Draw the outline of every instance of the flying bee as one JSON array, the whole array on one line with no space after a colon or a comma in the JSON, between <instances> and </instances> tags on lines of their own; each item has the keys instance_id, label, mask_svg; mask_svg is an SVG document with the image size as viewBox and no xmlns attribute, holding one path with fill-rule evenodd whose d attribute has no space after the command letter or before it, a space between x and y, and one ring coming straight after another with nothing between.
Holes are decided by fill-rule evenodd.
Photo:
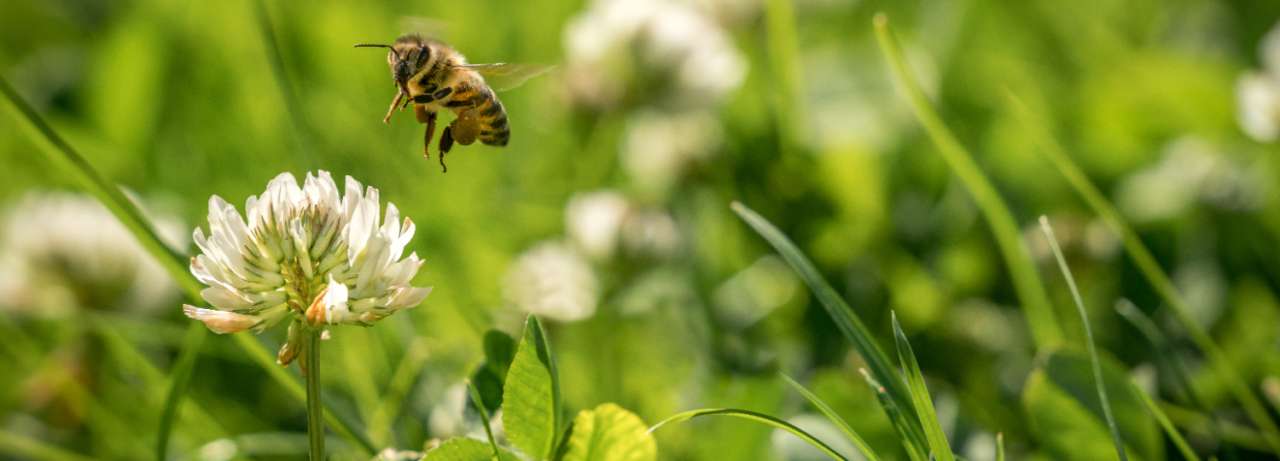
<instances>
[{"instance_id":1,"label":"flying bee","mask_svg":"<svg viewBox=\"0 0 1280 461\"><path fill-rule=\"evenodd\" d=\"M505 108L495 93L495 88L499 90L509 89L549 70L550 66L541 66L499 63L493 64L469 64L463 55L441 41L425 38L416 34L401 35L393 44L357 44L356 47L388 48L387 61L397 91L383 120L387 124L395 112L412 104L417 121L426 125L424 140L424 156L429 158L429 148L434 136L438 111L449 109L456 117L443 131L439 143L439 161L443 171L447 171L445 156L454 144L469 145L478 140L484 144L494 146L506 146L510 138L510 129ZM492 80L493 86L485 80L487 76Z\"/></svg>"}]
</instances>

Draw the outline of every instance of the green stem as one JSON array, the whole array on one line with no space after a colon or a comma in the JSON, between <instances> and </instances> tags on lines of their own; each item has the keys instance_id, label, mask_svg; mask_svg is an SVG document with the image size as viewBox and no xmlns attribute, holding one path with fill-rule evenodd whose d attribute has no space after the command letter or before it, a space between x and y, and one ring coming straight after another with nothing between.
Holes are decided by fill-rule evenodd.
<instances>
[{"instance_id":1,"label":"green stem","mask_svg":"<svg viewBox=\"0 0 1280 461\"><path fill-rule=\"evenodd\" d=\"M324 411L321 398L321 390L319 372L320 363L319 359L320 351L320 330L316 329L308 332L305 337L304 351L306 355L304 359L306 363L305 371L308 429L310 452L310 460L315 461L324 460Z\"/></svg>"}]
</instances>

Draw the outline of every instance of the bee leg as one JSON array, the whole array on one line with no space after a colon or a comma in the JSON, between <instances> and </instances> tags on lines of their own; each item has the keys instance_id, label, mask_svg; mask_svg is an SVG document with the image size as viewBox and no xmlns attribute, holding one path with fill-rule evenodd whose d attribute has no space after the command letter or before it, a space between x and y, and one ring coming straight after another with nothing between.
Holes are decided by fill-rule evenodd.
<instances>
[{"instance_id":1,"label":"bee leg","mask_svg":"<svg viewBox=\"0 0 1280 461\"><path fill-rule=\"evenodd\" d=\"M429 159L429 147L433 139L436 126L436 113L423 109L422 106L415 106L415 113L418 117L419 121L425 123L426 125L424 137L424 158Z\"/></svg>"},{"instance_id":2,"label":"bee leg","mask_svg":"<svg viewBox=\"0 0 1280 461\"><path fill-rule=\"evenodd\" d=\"M440 156L439 160L442 168L442 172L447 172L447 167L445 164L445 156L451 149L454 142L451 126L445 128L442 134L439 147L440 151Z\"/></svg>"},{"instance_id":3,"label":"bee leg","mask_svg":"<svg viewBox=\"0 0 1280 461\"><path fill-rule=\"evenodd\" d=\"M401 103L404 98L405 93L398 90L396 95L393 100L383 120L384 124L389 124L389 121L396 109Z\"/></svg>"}]
</instances>

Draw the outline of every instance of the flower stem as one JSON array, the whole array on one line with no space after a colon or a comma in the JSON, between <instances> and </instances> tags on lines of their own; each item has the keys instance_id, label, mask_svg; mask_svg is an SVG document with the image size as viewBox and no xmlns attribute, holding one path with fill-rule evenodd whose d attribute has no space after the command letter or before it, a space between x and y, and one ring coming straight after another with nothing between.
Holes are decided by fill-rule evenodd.
<instances>
[{"instance_id":1,"label":"flower stem","mask_svg":"<svg viewBox=\"0 0 1280 461\"><path fill-rule=\"evenodd\" d=\"M306 384L307 404L308 432L310 444L310 460L315 461L324 460L324 433L323 406L321 402L321 394L319 372L319 358L320 330L312 330L305 335L305 364L304 371Z\"/></svg>"}]
</instances>

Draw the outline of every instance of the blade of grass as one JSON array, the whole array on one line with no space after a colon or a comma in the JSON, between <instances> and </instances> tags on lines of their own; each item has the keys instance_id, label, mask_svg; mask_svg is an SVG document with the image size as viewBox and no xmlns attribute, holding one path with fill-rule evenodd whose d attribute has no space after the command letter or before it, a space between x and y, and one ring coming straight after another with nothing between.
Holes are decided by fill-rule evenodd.
<instances>
[{"instance_id":1,"label":"blade of grass","mask_svg":"<svg viewBox=\"0 0 1280 461\"><path fill-rule=\"evenodd\" d=\"M844 432L848 438L859 450L867 461L879 461L878 457L862 437L858 435L845 419L840 416L835 410L813 393L793 379L785 374L780 374L780 376L808 401L834 424Z\"/></svg>"},{"instance_id":2,"label":"blade of grass","mask_svg":"<svg viewBox=\"0 0 1280 461\"><path fill-rule=\"evenodd\" d=\"M0 90L17 117L30 132L50 161L60 166L77 179L86 190L97 199L125 226L176 282L191 302L200 303L202 286L187 270L187 258L163 243L153 225L135 204L128 199L119 188L109 182L100 174L35 111L7 81L0 76ZM163 461L166 457L168 441L177 406L185 392L204 336L208 334L205 328L192 325L199 333L191 333L187 338L189 342L181 352L173 370L158 436L157 459ZM231 335L236 343L275 380L297 397L300 403L305 402L305 393L297 379L275 364L273 356L249 335ZM368 440L353 429L357 426L347 417L329 413L327 417L339 432L349 437L371 455L377 451Z\"/></svg>"},{"instance_id":3,"label":"blade of grass","mask_svg":"<svg viewBox=\"0 0 1280 461\"><path fill-rule=\"evenodd\" d=\"M1130 386L1132 391L1143 403L1153 418L1155 418L1176 447L1187 461L1200 461L1198 455L1192 450L1187 442L1177 430L1164 412L1159 408L1151 397L1135 383L1130 382Z\"/></svg>"},{"instance_id":4,"label":"blade of grass","mask_svg":"<svg viewBox=\"0 0 1280 461\"><path fill-rule=\"evenodd\" d=\"M1190 315L1190 308L1172 281L1160 266L1154 256L1105 196L1070 158L1044 122L1040 121L1022 101L1010 93L1008 97L1016 115L1033 135L1040 150L1096 214L1120 237L1126 252L1144 277L1164 301L1193 342L1204 353L1211 365L1249 417L1262 432L1272 453L1280 455L1280 430L1256 394L1234 369L1223 351L1212 338Z\"/></svg>"},{"instance_id":5,"label":"blade of grass","mask_svg":"<svg viewBox=\"0 0 1280 461\"><path fill-rule=\"evenodd\" d=\"M996 461L1005 461L1005 454L1004 439L1003 432L999 432L996 436Z\"/></svg>"},{"instance_id":6,"label":"blade of grass","mask_svg":"<svg viewBox=\"0 0 1280 461\"><path fill-rule=\"evenodd\" d=\"M472 403L478 411L488 441L493 450L493 457L498 461L502 461L502 451L493 434L489 421L489 416L482 399L479 391L469 379L466 383L468 388L470 398Z\"/></svg>"},{"instance_id":7,"label":"blade of grass","mask_svg":"<svg viewBox=\"0 0 1280 461\"><path fill-rule=\"evenodd\" d=\"M1156 402L1175 425L1189 431L1193 431L1205 434L1212 434L1212 427L1217 424L1221 434L1218 438L1227 443L1249 450L1264 452L1269 448L1263 436L1252 428L1225 419L1217 421L1199 412L1167 402Z\"/></svg>"},{"instance_id":8,"label":"blade of grass","mask_svg":"<svg viewBox=\"0 0 1280 461\"><path fill-rule=\"evenodd\" d=\"M905 334L896 318L896 313L891 313L891 321L894 332L899 359L915 409L918 422L924 428L925 434L931 453L930 458L942 461L954 461L954 455L951 450L945 434L940 424L920 368Z\"/></svg>"},{"instance_id":9,"label":"blade of grass","mask_svg":"<svg viewBox=\"0 0 1280 461\"><path fill-rule=\"evenodd\" d=\"M1038 350L1048 350L1063 343L1063 335L1028 249L1023 244L1017 222L1012 213L995 188L976 163L967 149L960 144L920 88L904 58L899 44L890 27L887 16L880 12L874 19L876 34L882 52L888 61L895 81L908 100L916 116L938 149L943 158L971 195L990 227L1006 264Z\"/></svg>"},{"instance_id":10,"label":"blade of grass","mask_svg":"<svg viewBox=\"0 0 1280 461\"><path fill-rule=\"evenodd\" d=\"M295 145L296 152L295 156L305 165L309 164L312 147L308 141L312 133L310 126L301 111L302 107L295 91L289 81L280 46L270 19L265 0L254 0L255 18L263 38L271 69L273 78L284 102L285 108L289 115L288 120L292 127L289 134Z\"/></svg>"},{"instance_id":11,"label":"blade of grass","mask_svg":"<svg viewBox=\"0 0 1280 461\"><path fill-rule=\"evenodd\" d=\"M795 12L792 0L768 0L765 5L765 31L767 39L768 60L773 80L779 90L772 92L772 102L775 113L774 120L779 131L779 148L785 158L799 147L803 138L803 129L808 126L807 117L808 112L804 106L806 100L802 86L804 80L800 74L804 67L800 61L797 37Z\"/></svg>"},{"instance_id":12,"label":"blade of grass","mask_svg":"<svg viewBox=\"0 0 1280 461\"><path fill-rule=\"evenodd\" d=\"M873 391L892 424L899 435L899 439L909 458L914 461L924 461L928 458L924 454L927 450L927 442L913 439L908 431L911 419L904 415L900 409L887 393L885 388L864 368L858 368L859 372Z\"/></svg>"},{"instance_id":13,"label":"blade of grass","mask_svg":"<svg viewBox=\"0 0 1280 461\"><path fill-rule=\"evenodd\" d=\"M707 416L726 416L738 418L765 424L792 434L816 448L832 459L843 461L849 461L828 445L800 428L790 423L772 416L747 410L728 408L704 408L677 413L657 423L648 429L651 434L667 424L682 422L698 417Z\"/></svg>"},{"instance_id":14,"label":"blade of grass","mask_svg":"<svg viewBox=\"0 0 1280 461\"><path fill-rule=\"evenodd\" d=\"M744 221L773 246L776 250L809 287L838 328L865 360L878 381L882 383L891 399L895 401L899 408L913 409L910 397L887 355L880 349L875 340L856 313L823 278L816 268L784 234L764 218L741 203L733 202L731 207ZM913 440L923 442L923 430L911 419L907 429Z\"/></svg>"},{"instance_id":15,"label":"blade of grass","mask_svg":"<svg viewBox=\"0 0 1280 461\"><path fill-rule=\"evenodd\" d=\"M1072 274L1067 264L1047 217L1041 216L1039 221L1068 287L1084 328L1087 351L1090 358L1096 389L1108 428L1116 448L1118 458L1122 461L1128 461L1124 442L1120 435L1118 427L1115 421L1103 379L1101 367L1087 313Z\"/></svg>"},{"instance_id":16,"label":"blade of grass","mask_svg":"<svg viewBox=\"0 0 1280 461\"><path fill-rule=\"evenodd\" d=\"M1223 432L1220 420L1197 393L1191 383L1190 373L1171 345L1168 339L1151 318L1126 299L1122 299L1116 303L1115 310L1139 331L1152 346L1155 359L1165 367L1172 376L1175 384L1186 402L1206 415L1209 421L1208 430L1214 440L1224 440ZM1233 447L1227 443L1222 445L1227 459L1236 459L1237 457Z\"/></svg>"}]
</instances>

